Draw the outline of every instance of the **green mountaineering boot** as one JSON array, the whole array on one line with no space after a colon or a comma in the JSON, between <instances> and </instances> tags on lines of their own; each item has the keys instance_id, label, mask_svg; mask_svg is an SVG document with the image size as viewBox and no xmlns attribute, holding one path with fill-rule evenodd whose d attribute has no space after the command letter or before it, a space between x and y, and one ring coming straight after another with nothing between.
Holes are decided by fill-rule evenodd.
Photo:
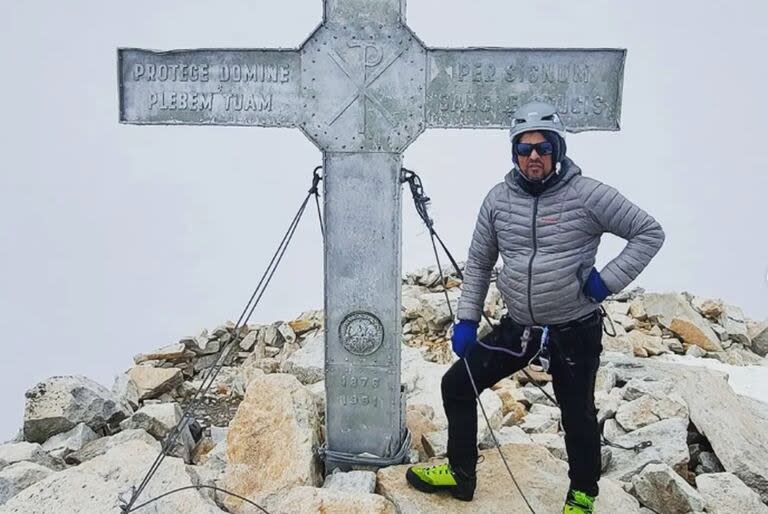
<instances>
[{"instance_id":1,"label":"green mountaineering boot","mask_svg":"<svg viewBox=\"0 0 768 514\"><path fill-rule=\"evenodd\" d=\"M563 514L593 514L594 510L595 497L589 495L581 491L573 489L569 489L563 510Z\"/></svg>"},{"instance_id":2,"label":"green mountaineering boot","mask_svg":"<svg viewBox=\"0 0 768 514\"><path fill-rule=\"evenodd\" d=\"M449 463L430 466L419 465L410 467L407 471L406 476L407 482L420 491L429 493L433 493L442 490L447 490L457 499L465 501L472 501L476 484L476 476L474 473L470 474L460 469L453 470Z\"/></svg>"}]
</instances>

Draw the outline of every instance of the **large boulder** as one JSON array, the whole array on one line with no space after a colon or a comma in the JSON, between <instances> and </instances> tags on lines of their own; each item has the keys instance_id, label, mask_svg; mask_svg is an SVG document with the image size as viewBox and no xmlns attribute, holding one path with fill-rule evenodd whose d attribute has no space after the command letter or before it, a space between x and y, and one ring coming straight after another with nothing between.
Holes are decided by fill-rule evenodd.
<instances>
[{"instance_id":1,"label":"large boulder","mask_svg":"<svg viewBox=\"0 0 768 514\"><path fill-rule=\"evenodd\" d=\"M108 389L85 377L79 376L56 376L39 383L26 393L26 402L23 426L24 438L27 441L42 443L52 436L70 430L80 423L84 423L96 432L110 425L115 425L131 414L130 408Z\"/></svg>"},{"instance_id":2,"label":"large boulder","mask_svg":"<svg viewBox=\"0 0 768 514\"><path fill-rule=\"evenodd\" d=\"M707 505L707 513L712 514L731 514L735 513L768 514L768 506L762 503L759 495L748 487L736 476L730 473L715 473L711 474L704 474L696 476L696 485Z\"/></svg>"},{"instance_id":3,"label":"large boulder","mask_svg":"<svg viewBox=\"0 0 768 514\"><path fill-rule=\"evenodd\" d=\"M723 351L719 339L708 323L689 303L683 295L671 293L661 294L651 293L643 297L645 312L649 318L675 333L687 344L694 344L708 351Z\"/></svg>"},{"instance_id":4,"label":"large boulder","mask_svg":"<svg viewBox=\"0 0 768 514\"><path fill-rule=\"evenodd\" d=\"M245 396L230 425L227 437L227 468L223 482L226 489L256 501L280 489L302 485L315 486L321 484L320 465L315 456L320 440L320 428L313 395L294 376L286 374L272 374L257 377L250 382ZM232 496L225 500L226 507L234 513L246 512L247 505Z\"/></svg>"},{"instance_id":5,"label":"large boulder","mask_svg":"<svg viewBox=\"0 0 768 514\"><path fill-rule=\"evenodd\" d=\"M456 513L503 512L530 512L524 500L513 483L495 448L479 452L485 458L477 467L478 479L473 502L458 502L448 494L423 494L408 484L404 478L408 465L387 467L378 471L377 492L393 502L399 514L418 514L426 512ZM511 444L501 447L516 480L536 513L561 512L568 486L567 464L557 459L545 448L530 444ZM627 514L639 512L639 503L614 481L604 478L599 482L600 490L595 509L598 514L618 513Z\"/></svg>"},{"instance_id":6,"label":"large boulder","mask_svg":"<svg viewBox=\"0 0 768 514\"><path fill-rule=\"evenodd\" d=\"M658 363L654 365L664 369L677 379L677 391L687 403L690 413L690 419L697 428L709 441L714 452L726 470L736 475L748 486L761 495L763 501L768 502L768 444L760 434L768 433L768 424L743 402L739 398L727 383L727 378L723 375L704 368L685 366L674 366Z\"/></svg>"},{"instance_id":7,"label":"large boulder","mask_svg":"<svg viewBox=\"0 0 768 514\"><path fill-rule=\"evenodd\" d=\"M0 509L5 514L48 514L52 513L121 514L119 496L125 494L132 485L138 485L157 456L159 444L150 445L142 441L132 440L112 448L102 455L82 464L48 476L18 493ZM182 459L168 457L163 462L140 496L139 503L161 495L173 489L195 485L198 479L189 473ZM167 496L153 504L148 512L166 513L179 512L202 514L222 514L222 510L198 491L190 490Z\"/></svg>"}]
</instances>

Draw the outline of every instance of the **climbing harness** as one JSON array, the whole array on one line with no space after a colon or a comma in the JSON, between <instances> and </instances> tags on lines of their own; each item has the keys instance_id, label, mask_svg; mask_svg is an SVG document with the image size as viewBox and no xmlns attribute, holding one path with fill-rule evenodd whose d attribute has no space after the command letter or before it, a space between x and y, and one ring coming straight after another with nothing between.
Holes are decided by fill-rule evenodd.
<instances>
[{"instance_id":1,"label":"climbing harness","mask_svg":"<svg viewBox=\"0 0 768 514\"><path fill-rule=\"evenodd\" d=\"M201 485L185 487L170 491L137 506L134 505L176 442L182 432L191 420L194 411L200 404L223 367L229 362L239 347L241 327L246 326L278 267L291 241L309 201L310 197L314 196L317 206L321 232L325 238L324 224L320 210L318 185L322 178L320 172L322 165L313 169L312 185L285 233L256 287L240 315L233 330L234 336L219 351L216 363L207 370L198 389L189 401L181 419L164 439L161 450L138 486L133 486L119 497L121 512L127 514L135 511L173 493L188 489L211 489L240 499L268 514L266 510L248 499L221 488Z\"/></svg>"}]
</instances>

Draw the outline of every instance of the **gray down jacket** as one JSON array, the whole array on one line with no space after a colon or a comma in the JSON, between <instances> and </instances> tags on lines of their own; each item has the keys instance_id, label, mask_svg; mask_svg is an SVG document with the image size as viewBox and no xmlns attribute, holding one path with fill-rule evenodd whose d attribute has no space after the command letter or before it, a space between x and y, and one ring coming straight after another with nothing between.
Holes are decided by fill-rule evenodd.
<instances>
[{"instance_id":1,"label":"gray down jacket","mask_svg":"<svg viewBox=\"0 0 768 514\"><path fill-rule=\"evenodd\" d=\"M599 272L611 293L617 293L636 278L662 246L665 236L658 222L611 187L591 178L582 176L580 168L566 157L560 170L564 175L556 184L535 198L520 187L511 172L488 193L480 209L464 273L464 281L457 314L459 319L479 321L490 281L491 272L500 254L504 263L497 280L497 286L507 306L511 319L522 324L558 324L584 316L595 310L598 306L583 294L582 288L594 264L601 233L610 232L628 241L622 252Z\"/></svg>"}]
</instances>

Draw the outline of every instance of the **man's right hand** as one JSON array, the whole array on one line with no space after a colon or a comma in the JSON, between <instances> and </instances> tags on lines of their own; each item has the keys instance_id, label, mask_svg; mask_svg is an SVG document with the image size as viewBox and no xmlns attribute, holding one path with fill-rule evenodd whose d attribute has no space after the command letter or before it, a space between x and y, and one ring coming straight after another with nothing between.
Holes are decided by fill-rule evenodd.
<instances>
[{"instance_id":1,"label":"man's right hand","mask_svg":"<svg viewBox=\"0 0 768 514\"><path fill-rule=\"evenodd\" d=\"M479 323L471 320L461 320L454 325L452 339L451 337L453 351L461 358L465 357L471 347L475 345L477 340L477 332Z\"/></svg>"}]
</instances>

